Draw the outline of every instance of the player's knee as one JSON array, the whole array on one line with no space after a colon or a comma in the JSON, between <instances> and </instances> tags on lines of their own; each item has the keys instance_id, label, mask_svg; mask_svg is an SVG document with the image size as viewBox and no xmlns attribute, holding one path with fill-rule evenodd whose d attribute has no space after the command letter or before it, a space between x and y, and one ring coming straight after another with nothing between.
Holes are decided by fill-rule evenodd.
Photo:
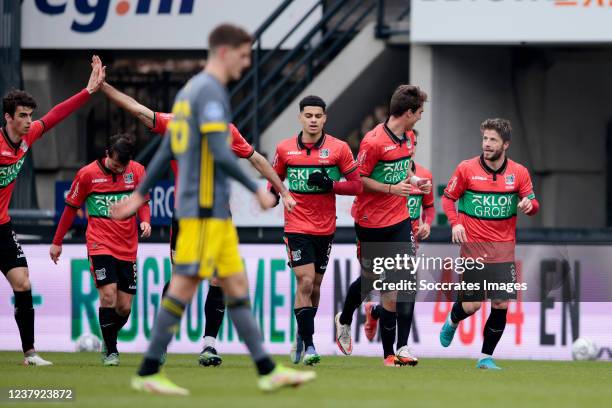
<instances>
[{"instance_id":1,"label":"player's knee","mask_svg":"<svg viewBox=\"0 0 612 408\"><path fill-rule=\"evenodd\" d=\"M491 307L495 309L507 309L508 307L508 303L510 303L506 300L492 300L491 303Z\"/></svg>"},{"instance_id":2,"label":"player's knee","mask_svg":"<svg viewBox=\"0 0 612 408\"><path fill-rule=\"evenodd\" d=\"M315 279L309 276L302 276L298 281L298 285L300 292L304 293L308 292L309 294L313 292L314 280Z\"/></svg>"},{"instance_id":3,"label":"player's knee","mask_svg":"<svg viewBox=\"0 0 612 408\"><path fill-rule=\"evenodd\" d=\"M19 292L23 292L31 290L31 284L29 279L27 275L26 274L23 278L16 281L11 285L13 290L14 291Z\"/></svg>"},{"instance_id":4,"label":"player's knee","mask_svg":"<svg viewBox=\"0 0 612 408\"><path fill-rule=\"evenodd\" d=\"M481 302L463 302L462 305L465 312L469 315L476 313L481 307Z\"/></svg>"},{"instance_id":5,"label":"player's knee","mask_svg":"<svg viewBox=\"0 0 612 408\"><path fill-rule=\"evenodd\" d=\"M99 295L100 301L100 306L103 307L115 307L116 305L116 294L109 290L101 290Z\"/></svg>"},{"instance_id":6,"label":"player's knee","mask_svg":"<svg viewBox=\"0 0 612 408\"><path fill-rule=\"evenodd\" d=\"M122 305L118 304L115 309L118 315L119 314L121 316L128 316L131 312L131 305L129 304Z\"/></svg>"}]
</instances>

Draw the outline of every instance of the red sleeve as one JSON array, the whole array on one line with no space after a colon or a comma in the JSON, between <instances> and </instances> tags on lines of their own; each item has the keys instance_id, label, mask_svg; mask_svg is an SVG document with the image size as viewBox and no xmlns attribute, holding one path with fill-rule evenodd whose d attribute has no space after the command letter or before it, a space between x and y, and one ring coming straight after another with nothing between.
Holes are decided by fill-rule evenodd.
<instances>
[{"instance_id":1,"label":"red sleeve","mask_svg":"<svg viewBox=\"0 0 612 408\"><path fill-rule=\"evenodd\" d=\"M85 168L78 171L72 184L65 201L67 205L78 209L80 208L89 194L90 190L90 178L86 172Z\"/></svg>"},{"instance_id":2,"label":"red sleeve","mask_svg":"<svg viewBox=\"0 0 612 408\"><path fill-rule=\"evenodd\" d=\"M527 169L523 168L520 174L520 178L519 197L521 199L527 196L531 200L535 200L535 196L531 179Z\"/></svg>"},{"instance_id":3,"label":"red sleeve","mask_svg":"<svg viewBox=\"0 0 612 408\"><path fill-rule=\"evenodd\" d=\"M358 166L348 145L346 142L342 142L342 146L338 163L338 166L342 175L343 175L348 179L347 175L355 171L358 167Z\"/></svg>"},{"instance_id":4,"label":"red sleeve","mask_svg":"<svg viewBox=\"0 0 612 408\"><path fill-rule=\"evenodd\" d=\"M357 195L361 193L363 189L362 181L357 171L353 171L345 175L346 181L335 181L333 184L333 193L340 195Z\"/></svg>"},{"instance_id":5,"label":"red sleeve","mask_svg":"<svg viewBox=\"0 0 612 408\"><path fill-rule=\"evenodd\" d=\"M234 154L238 157L247 159L252 156L255 150L244 138L239 131L235 125L230 123L229 127L232 139L231 148Z\"/></svg>"},{"instance_id":6,"label":"red sleeve","mask_svg":"<svg viewBox=\"0 0 612 408\"><path fill-rule=\"evenodd\" d=\"M444 196L454 201L458 200L463 194L467 188L467 181L465 178L462 164L460 164L455 170L454 174L449 181L444 191Z\"/></svg>"},{"instance_id":7,"label":"red sleeve","mask_svg":"<svg viewBox=\"0 0 612 408\"><path fill-rule=\"evenodd\" d=\"M29 132L26 136L28 145L30 145L36 141L43 133L50 130L60 122L83 105L89 100L90 96L89 92L85 88L83 90L66 100L55 106L40 119L40 123L41 121L44 129L40 132Z\"/></svg>"},{"instance_id":8,"label":"red sleeve","mask_svg":"<svg viewBox=\"0 0 612 408\"><path fill-rule=\"evenodd\" d=\"M378 153L376 147L371 145L368 138L364 138L361 143L358 154L358 158L359 172L361 176L369 177L373 171L375 166L378 161Z\"/></svg>"},{"instance_id":9,"label":"red sleeve","mask_svg":"<svg viewBox=\"0 0 612 408\"><path fill-rule=\"evenodd\" d=\"M447 217L452 228L457 224L458 220L458 214L455 205L455 201L446 196L443 196L441 201L442 203L442 207Z\"/></svg>"},{"instance_id":10,"label":"red sleeve","mask_svg":"<svg viewBox=\"0 0 612 408\"><path fill-rule=\"evenodd\" d=\"M532 216L536 214L539 210L540 205L538 200L534 198L534 199L531 200L531 202L533 206L531 211L525 214Z\"/></svg>"},{"instance_id":11,"label":"red sleeve","mask_svg":"<svg viewBox=\"0 0 612 408\"><path fill-rule=\"evenodd\" d=\"M422 221L430 225L432 224L435 217L435 209L432 204L432 206L426 207L423 208L423 212ZM453 206L454 208L454 204L453 202Z\"/></svg>"},{"instance_id":12,"label":"red sleeve","mask_svg":"<svg viewBox=\"0 0 612 408\"><path fill-rule=\"evenodd\" d=\"M151 220L151 215L149 202L148 201L140 207L137 212L137 216L140 221L141 222L145 222L150 224Z\"/></svg>"},{"instance_id":13,"label":"red sleeve","mask_svg":"<svg viewBox=\"0 0 612 408\"><path fill-rule=\"evenodd\" d=\"M150 130L154 133L164 136L166 132L168 123L172 120L173 116L171 113L167 113L155 112L154 115L154 127Z\"/></svg>"},{"instance_id":14,"label":"red sleeve","mask_svg":"<svg viewBox=\"0 0 612 408\"><path fill-rule=\"evenodd\" d=\"M64 237L67 232L72 224L75 217L77 213L78 209L67 205L65 207L55 233L52 243L55 245L61 246Z\"/></svg>"}]
</instances>

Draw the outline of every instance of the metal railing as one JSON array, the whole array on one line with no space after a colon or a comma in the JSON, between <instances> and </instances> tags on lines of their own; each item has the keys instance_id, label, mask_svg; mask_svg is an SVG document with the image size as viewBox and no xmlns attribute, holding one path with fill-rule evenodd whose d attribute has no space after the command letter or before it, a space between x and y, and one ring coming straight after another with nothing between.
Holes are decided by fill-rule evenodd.
<instances>
[{"instance_id":1,"label":"metal railing","mask_svg":"<svg viewBox=\"0 0 612 408\"><path fill-rule=\"evenodd\" d=\"M290 6L293 0L285 0L279 6L266 20L254 34L252 65L243 77L231 90L231 96L237 103L234 109L234 121L245 134L250 135L252 143L257 146L262 132L285 108L287 104L301 92L357 34L370 16L374 17L378 0L320 0L315 2L289 31L269 50L262 49L262 38L270 27ZM304 29L307 22L319 12L323 15L291 49L282 49L288 40L300 29Z\"/></svg>"}]
</instances>

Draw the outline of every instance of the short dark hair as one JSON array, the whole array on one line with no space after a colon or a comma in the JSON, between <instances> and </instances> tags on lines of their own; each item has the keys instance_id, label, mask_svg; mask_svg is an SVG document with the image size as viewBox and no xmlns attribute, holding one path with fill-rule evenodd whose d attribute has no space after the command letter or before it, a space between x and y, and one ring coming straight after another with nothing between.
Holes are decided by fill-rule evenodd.
<instances>
[{"instance_id":1,"label":"short dark hair","mask_svg":"<svg viewBox=\"0 0 612 408\"><path fill-rule=\"evenodd\" d=\"M485 130L495 130L501 137L503 142L510 142L511 138L512 129L510 120L500 118L485 119L480 126L481 133L484 133Z\"/></svg>"},{"instance_id":2,"label":"short dark hair","mask_svg":"<svg viewBox=\"0 0 612 408\"><path fill-rule=\"evenodd\" d=\"M20 106L28 107L34 109L38 106L37 105L33 97L28 93L22 90L13 89L6 94L3 99L3 112L9 114L12 118L14 115L17 107Z\"/></svg>"},{"instance_id":3,"label":"short dark hair","mask_svg":"<svg viewBox=\"0 0 612 408\"><path fill-rule=\"evenodd\" d=\"M391 98L389 109L389 115L397 117L403 115L406 111L411 110L414 114L427 100L427 94L418 87L413 85L400 85L394 92Z\"/></svg>"},{"instance_id":4,"label":"short dark hair","mask_svg":"<svg viewBox=\"0 0 612 408\"><path fill-rule=\"evenodd\" d=\"M134 140L131 135L123 133L119 133L121 134L116 134L110 137L109 144L107 151L109 157L116 159L118 161L123 165L127 165L133 157L135 149L135 144Z\"/></svg>"},{"instance_id":5,"label":"short dark hair","mask_svg":"<svg viewBox=\"0 0 612 408\"><path fill-rule=\"evenodd\" d=\"M246 43L252 43L253 37L244 29L238 26L225 23L227 24L222 24L213 29L209 36L209 49L212 51L221 46L228 46L234 48L236 48Z\"/></svg>"},{"instance_id":6,"label":"short dark hair","mask_svg":"<svg viewBox=\"0 0 612 408\"><path fill-rule=\"evenodd\" d=\"M305 107L310 106L321 107L324 112L326 111L326 104L322 98L318 96L312 95L311 95L304 97L299 103L299 108L301 113L303 111Z\"/></svg>"}]
</instances>

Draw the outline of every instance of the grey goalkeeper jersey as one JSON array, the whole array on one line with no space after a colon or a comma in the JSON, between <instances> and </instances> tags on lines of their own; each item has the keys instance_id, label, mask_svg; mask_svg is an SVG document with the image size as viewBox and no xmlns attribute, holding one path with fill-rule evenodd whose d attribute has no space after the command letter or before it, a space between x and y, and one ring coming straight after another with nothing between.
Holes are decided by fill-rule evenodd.
<instances>
[{"instance_id":1,"label":"grey goalkeeper jersey","mask_svg":"<svg viewBox=\"0 0 612 408\"><path fill-rule=\"evenodd\" d=\"M144 195L167 167L167 163L173 156L178 162L178 192L174 192L177 218L214 218L225 219L230 217L229 201L230 195L229 177L233 177L254 193L257 187L255 183L245 175L238 165L236 157L230 150L231 139L229 132L229 126L231 115L229 97L225 86L208 73L202 72L193 77L177 94L172 111L174 117L168 125L167 134L147 170L147 177L139 187L139 192Z\"/></svg>"}]
</instances>

